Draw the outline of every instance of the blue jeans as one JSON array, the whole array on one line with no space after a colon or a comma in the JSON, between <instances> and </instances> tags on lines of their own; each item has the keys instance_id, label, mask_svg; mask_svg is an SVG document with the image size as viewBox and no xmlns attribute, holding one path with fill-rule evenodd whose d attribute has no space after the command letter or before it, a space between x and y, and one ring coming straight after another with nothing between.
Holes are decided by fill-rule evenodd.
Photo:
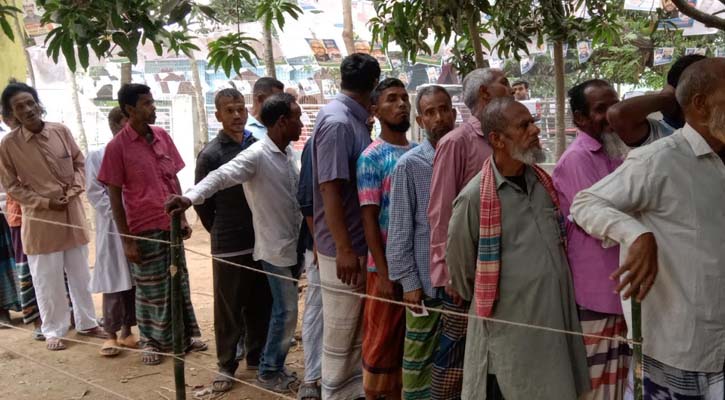
<instances>
[{"instance_id":1,"label":"blue jeans","mask_svg":"<svg viewBox=\"0 0 725 400\"><path fill-rule=\"evenodd\" d=\"M296 327L298 311L298 287L297 282L267 275L272 297L272 308L267 337L259 370L259 376L266 377L284 370L285 362ZM300 269L299 265L288 267L278 267L261 260L260 262L263 268L267 272L292 278L299 278Z\"/></svg>"},{"instance_id":2,"label":"blue jeans","mask_svg":"<svg viewBox=\"0 0 725 400\"><path fill-rule=\"evenodd\" d=\"M306 272L308 283L303 320L302 337L304 348L304 355L305 373L304 382L308 383L317 381L321 379L322 342L323 336L322 292L319 267L314 262L314 255L312 251L307 250L305 257Z\"/></svg>"}]
</instances>

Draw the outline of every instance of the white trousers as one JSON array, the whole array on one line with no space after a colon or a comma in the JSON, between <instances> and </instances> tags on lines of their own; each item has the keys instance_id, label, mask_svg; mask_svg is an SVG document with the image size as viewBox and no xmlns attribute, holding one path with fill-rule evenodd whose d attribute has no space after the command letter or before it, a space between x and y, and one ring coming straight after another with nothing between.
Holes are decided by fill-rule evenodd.
<instances>
[{"instance_id":1,"label":"white trousers","mask_svg":"<svg viewBox=\"0 0 725 400\"><path fill-rule=\"evenodd\" d=\"M66 251L35 255L28 255L28 262L31 273L40 315L42 322L42 333L47 338L61 338L68 332L70 325L69 305L66 296L63 272L65 271L68 281L68 288L73 308L76 330L87 330L98 326L95 315L95 309L89 287L90 275L88 261L88 247L84 245Z\"/></svg>"}]
</instances>

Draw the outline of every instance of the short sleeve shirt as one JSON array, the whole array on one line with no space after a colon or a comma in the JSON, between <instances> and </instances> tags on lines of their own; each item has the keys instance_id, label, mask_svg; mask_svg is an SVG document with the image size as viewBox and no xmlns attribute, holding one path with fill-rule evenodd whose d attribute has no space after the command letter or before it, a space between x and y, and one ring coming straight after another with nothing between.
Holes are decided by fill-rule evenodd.
<instances>
[{"instance_id":1,"label":"short sleeve shirt","mask_svg":"<svg viewBox=\"0 0 725 400\"><path fill-rule=\"evenodd\" d=\"M156 230L170 230L170 219L164 210L164 203L171 194L179 194L176 174L184 167L184 163L177 149L168 133L160 127L151 126L153 137L151 144L128 124L111 140L107 146L98 176L99 181L109 186L114 186L122 188L123 199L127 222L130 232L134 234Z\"/></svg>"},{"instance_id":2,"label":"short sleeve shirt","mask_svg":"<svg viewBox=\"0 0 725 400\"><path fill-rule=\"evenodd\" d=\"M647 145L652 143L658 140L671 135L674 133L675 129L666 122L662 120L651 118L647 118L650 128L649 132L649 136L641 146Z\"/></svg>"},{"instance_id":3,"label":"short sleeve shirt","mask_svg":"<svg viewBox=\"0 0 725 400\"><path fill-rule=\"evenodd\" d=\"M412 143L404 146L394 145L378 138L364 151L358 160L357 167L357 176L358 194L361 207L368 205L375 205L380 207L378 220L382 237L383 243L387 243L387 236L392 174L399 158L416 145ZM368 269L371 273L376 271L376 266L373 257L369 253L368 258Z\"/></svg>"},{"instance_id":4,"label":"short sleeve shirt","mask_svg":"<svg viewBox=\"0 0 725 400\"><path fill-rule=\"evenodd\" d=\"M357 160L360 155L371 142L370 133L365 124L369 113L364 107L348 96L340 94L320 110L312 137L314 221L315 231L315 240L318 252L329 257L336 257L336 246L326 221L320 184L338 180L343 182L341 192L345 217L345 222L355 253L360 256L366 255L367 251L357 190L356 176Z\"/></svg>"}]
</instances>

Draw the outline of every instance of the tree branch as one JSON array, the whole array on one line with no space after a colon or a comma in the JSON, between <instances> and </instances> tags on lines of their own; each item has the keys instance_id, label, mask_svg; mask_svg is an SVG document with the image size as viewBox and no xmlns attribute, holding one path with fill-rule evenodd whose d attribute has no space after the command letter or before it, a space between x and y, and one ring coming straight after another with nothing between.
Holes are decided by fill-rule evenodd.
<instances>
[{"instance_id":1,"label":"tree branch","mask_svg":"<svg viewBox=\"0 0 725 400\"><path fill-rule=\"evenodd\" d=\"M693 19L702 23L706 26L716 28L725 32L725 19L720 18L697 9L688 3L688 0L672 0L673 4L678 8L680 12Z\"/></svg>"}]
</instances>

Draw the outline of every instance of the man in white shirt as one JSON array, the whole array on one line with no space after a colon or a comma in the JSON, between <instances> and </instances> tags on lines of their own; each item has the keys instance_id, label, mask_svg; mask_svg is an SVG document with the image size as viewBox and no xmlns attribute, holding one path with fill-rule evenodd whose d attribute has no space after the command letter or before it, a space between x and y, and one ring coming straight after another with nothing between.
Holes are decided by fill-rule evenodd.
<instances>
[{"instance_id":1,"label":"man in white shirt","mask_svg":"<svg viewBox=\"0 0 725 400\"><path fill-rule=\"evenodd\" d=\"M290 142L298 140L302 130L301 113L299 106L289 94L281 93L269 97L262 106L260 116L268 131L267 135L227 163L210 173L183 196L171 196L166 204L166 211L173 214L182 212L194 204L200 204L217 192L235 185L243 184L246 197L252 211L255 236L254 259L260 261L264 270L270 273L299 279L300 269L297 247L302 218L296 196L299 172L294 161ZM258 380L261 387L278 392L286 392L297 377L285 371L285 361L297 322L297 282L268 275L273 302L267 339L259 369Z\"/></svg>"},{"instance_id":2,"label":"man in white shirt","mask_svg":"<svg viewBox=\"0 0 725 400\"><path fill-rule=\"evenodd\" d=\"M626 298L633 294L642 304L645 399L723 399L725 376L725 257L725 213L721 205L725 194L725 77L725 59L712 58L696 62L684 72L676 91L677 100L684 112L686 125L671 136L631 152L622 166L589 189L579 193L571 206L571 213L576 223L591 235L610 243L617 242L622 245L625 262L611 277L621 280L617 288Z\"/></svg>"}]
</instances>

